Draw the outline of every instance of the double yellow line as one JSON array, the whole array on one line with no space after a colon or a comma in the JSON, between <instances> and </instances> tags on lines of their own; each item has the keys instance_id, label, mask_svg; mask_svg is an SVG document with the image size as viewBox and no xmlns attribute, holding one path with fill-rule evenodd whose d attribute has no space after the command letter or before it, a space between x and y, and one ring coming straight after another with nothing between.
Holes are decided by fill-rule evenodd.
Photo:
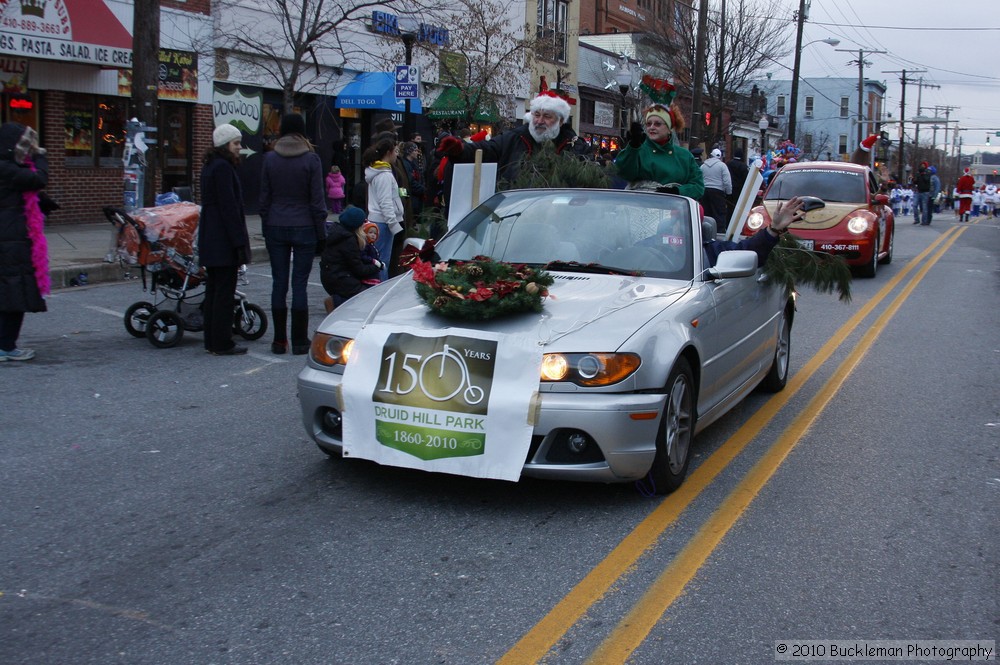
<instances>
[{"instance_id":1,"label":"double yellow line","mask_svg":"<svg viewBox=\"0 0 1000 665\"><path fill-rule=\"evenodd\" d=\"M627 536L544 617L497 662L501 665L535 663L542 659L591 607L604 597L613 584L627 573L692 502L746 447L763 428L798 392L872 311L919 265L920 270L867 332L863 339L779 439L753 468L591 656L587 662L600 665L623 662L638 647L746 509L830 401L898 309L931 268L968 227L951 227L916 257L841 327L788 383L785 390L771 398L721 447L693 472L681 487L667 498Z\"/></svg>"}]
</instances>

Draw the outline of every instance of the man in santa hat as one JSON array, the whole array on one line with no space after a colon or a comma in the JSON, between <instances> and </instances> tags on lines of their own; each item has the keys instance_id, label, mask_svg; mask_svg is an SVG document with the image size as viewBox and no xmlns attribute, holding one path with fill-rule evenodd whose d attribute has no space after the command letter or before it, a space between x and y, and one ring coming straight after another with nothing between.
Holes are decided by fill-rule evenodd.
<instances>
[{"instance_id":1,"label":"man in santa hat","mask_svg":"<svg viewBox=\"0 0 1000 665\"><path fill-rule=\"evenodd\" d=\"M959 220L963 222L968 222L971 208L973 191L975 187L975 179L971 174L969 168L965 168L962 176L958 179L956 187L959 204Z\"/></svg>"},{"instance_id":2,"label":"man in santa hat","mask_svg":"<svg viewBox=\"0 0 1000 665\"><path fill-rule=\"evenodd\" d=\"M439 141L437 152L457 163L474 162L476 149L483 150L483 162L498 164L498 181L514 182L523 159L532 155L544 144L551 142L557 153L580 157L587 156L590 147L578 137L568 122L570 114L570 100L543 85L543 90L531 102L525 123L488 140L464 143L455 137L444 137Z\"/></svg>"}]
</instances>

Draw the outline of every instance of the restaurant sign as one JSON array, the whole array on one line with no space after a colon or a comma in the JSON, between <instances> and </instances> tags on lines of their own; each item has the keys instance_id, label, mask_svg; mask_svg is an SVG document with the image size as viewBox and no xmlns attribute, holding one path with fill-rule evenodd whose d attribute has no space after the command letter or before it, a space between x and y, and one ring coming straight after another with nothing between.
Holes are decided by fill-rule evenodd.
<instances>
[{"instance_id":1,"label":"restaurant sign","mask_svg":"<svg viewBox=\"0 0 1000 665\"><path fill-rule=\"evenodd\" d=\"M103 0L0 0L0 56L13 56L94 64L111 68L132 67L132 36L121 20L131 25L131 16L120 20Z\"/></svg>"}]
</instances>

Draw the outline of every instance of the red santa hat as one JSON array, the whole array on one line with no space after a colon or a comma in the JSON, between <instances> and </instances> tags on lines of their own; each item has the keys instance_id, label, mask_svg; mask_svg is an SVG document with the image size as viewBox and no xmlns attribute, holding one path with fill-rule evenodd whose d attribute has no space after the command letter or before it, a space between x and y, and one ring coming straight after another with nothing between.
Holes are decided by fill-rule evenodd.
<instances>
[{"instance_id":1,"label":"red santa hat","mask_svg":"<svg viewBox=\"0 0 1000 665\"><path fill-rule=\"evenodd\" d=\"M970 173L970 169L971 168L967 167L964 170L965 175Z\"/></svg>"},{"instance_id":2,"label":"red santa hat","mask_svg":"<svg viewBox=\"0 0 1000 665\"><path fill-rule=\"evenodd\" d=\"M543 75L540 79L540 93L530 102L529 110L532 114L536 111L548 111L554 113L559 116L562 122L567 122L571 111L571 104L575 104L576 100L569 97L557 91L549 90L547 82Z\"/></svg>"},{"instance_id":3,"label":"red santa hat","mask_svg":"<svg viewBox=\"0 0 1000 665\"><path fill-rule=\"evenodd\" d=\"M863 151L869 152L880 136L876 134L872 134L866 138L862 141L860 146Z\"/></svg>"}]
</instances>

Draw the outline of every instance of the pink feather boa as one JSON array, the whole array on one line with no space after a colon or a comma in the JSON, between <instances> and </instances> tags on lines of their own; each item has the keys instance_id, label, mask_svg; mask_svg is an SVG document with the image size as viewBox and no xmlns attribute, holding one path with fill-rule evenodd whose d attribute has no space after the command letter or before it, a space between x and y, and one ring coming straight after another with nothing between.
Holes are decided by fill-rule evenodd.
<instances>
[{"instance_id":1,"label":"pink feather boa","mask_svg":"<svg viewBox=\"0 0 1000 665\"><path fill-rule=\"evenodd\" d=\"M51 287L47 251L47 242L44 232L44 216L39 207L39 196L38 191L24 191L23 197L25 212L27 233L31 243L31 257L37 285L42 296L50 295ZM29 158L24 161L32 171L36 171L33 163Z\"/></svg>"}]
</instances>

